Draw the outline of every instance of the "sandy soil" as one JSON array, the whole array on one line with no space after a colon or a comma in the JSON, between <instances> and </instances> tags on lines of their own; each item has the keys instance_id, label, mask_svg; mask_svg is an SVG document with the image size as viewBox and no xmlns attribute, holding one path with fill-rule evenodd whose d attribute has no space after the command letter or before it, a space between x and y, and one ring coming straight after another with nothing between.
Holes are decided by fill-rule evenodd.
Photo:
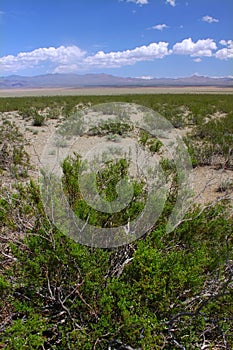
<instances>
[{"instance_id":1,"label":"sandy soil","mask_svg":"<svg viewBox=\"0 0 233 350\"><path fill-rule=\"evenodd\" d=\"M216 169L211 166L206 166L204 167L198 167L192 170L192 174L191 187L193 187L194 193L193 201L198 204L206 204L210 202L215 202L220 200L223 198L228 198L233 202L233 192L232 188L222 192L217 191L225 184L233 183L233 171L221 169ZM15 112L8 112L3 114L7 119L15 122L19 127L25 137L25 139L29 141L27 148L31 158L31 162L34 166L34 170L32 171L31 175L36 178L38 177L38 172L41 166L41 158L43 154L44 148L48 140L55 131L61 120L47 120L44 126L40 127L32 126L32 121L23 119ZM88 138L86 137L80 137L77 148L85 153L87 151L98 143L97 137ZM183 137L187 131L191 131L188 129L186 130L180 130L180 136ZM51 152L51 157L54 158L54 156Z\"/></svg>"},{"instance_id":2,"label":"sandy soil","mask_svg":"<svg viewBox=\"0 0 233 350\"><path fill-rule=\"evenodd\" d=\"M191 94L233 94L233 87L201 87L192 86L188 87L107 87L85 88L68 88L28 89L0 89L0 97L12 97L35 96L66 96L71 95L75 96L96 95L110 95L133 94L165 94L169 93L174 94L182 94L186 93Z\"/></svg>"}]
</instances>

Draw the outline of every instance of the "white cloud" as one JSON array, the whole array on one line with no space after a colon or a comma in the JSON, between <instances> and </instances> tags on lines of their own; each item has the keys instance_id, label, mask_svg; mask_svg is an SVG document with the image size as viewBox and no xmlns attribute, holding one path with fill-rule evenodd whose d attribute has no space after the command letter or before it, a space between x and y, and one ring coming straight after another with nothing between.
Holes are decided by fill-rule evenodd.
<instances>
[{"instance_id":1,"label":"white cloud","mask_svg":"<svg viewBox=\"0 0 233 350\"><path fill-rule=\"evenodd\" d=\"M226 60L232 58L233 58L233 40L227 40L229 41L223 40L222 41L221 39L220 44L227 47L224 48L219 50L215 53L215 57L221 60Z\"/></svg>"},{"instance_id":2,"label":"white cloud","mask_svg":"<svg viewBox=\"0 0 233 350\"><path fill-rule=\"evenodd\" d=\"M170 4L171 6L175 7L176 3L176 0L166 0L166 3Z\"/></svg>"},{"instance_id":3,"label":"white cloud","mask_svg":"<svg viewBox=\"0 0 233 350\"><path fill-rule=\"evenodd\" d=\"M138 5L144 5L149 3L148 0L126 0L126 2L132 2ZM125 0L121 0L119 1L123 1Z\"/></svg>"},{"instance_id":4,"label":"white cloud","mask_svg":"<svg viewBox=\"0 0 233 350\"><path fill-rule=\"evenodd\" d=\"M160 30L161 31L166 28L167 28L169 27L165 24L159 24L154 26L153 25L152 29Z\"/></svg>"},{"instance_id":5,"label":"white cloud","mask_svg":"<svg viewBox=\"0 0 233 350\"><path fill-rule=\"evenodd\" d=\"M77 72L79 67L75 64L70 64L72 65L60 65L56 67L53 71L53 73L68 73Z\"/></svg>"},{"instance_id":6,"label":"white cloud","mask_svg":"<svg viewBox=\"0 0 233 350\"><path fill-rule=\"evenodd\" d=\"M161 58L169 54L168 43L164 42L160 42L158 43L152 43L147 46L136 47L135 49L122 51L111 52L107 53L100 51L93 55L88 56L87 53L76 46L61 46L57 48L52 47L46 48L41 48L28 52L21 52L15 56L11 55L5 56L0 58L0 65L3 72L9 72L11 73L25 70L26 69L33 69L47 66L49 70L56 73L73 72L85 69L85 70L91 67L103 68L118 67L135 64L136 62L145 61Z\"/></svg>"},{"instance_id":7,"label":"white cloud","mask_svg":"<svg viewBox=\"0 0 233 350\"><path fill-rule=\"evenodd\" d=\"M193 60L193 61L198 63L202 61L203 60L199 57L194 59Z\"/></svg>"},{"instance_id":8,"label":"white cloud","mask_svg":"<svg viewBox=\"0 0 233 350\"><path fill-rule=\"evenodd\" d=\"M212 51L217 49L216 43L211 39L206 39L198 40L195 44L190 37L189 39L185 39L181 42L176 43L173 47L173 53L176 54L184 55L199 56L212 56Z\"/></svg>"},{"instance_id":9,"label":"white cloud","mask_svg":"<svg viewBox=\"0 0 233 350\"><path fill-rule=\"evenodd\" d=\"M153 76L152 76L141 76L136 78L142 79L147 80L155 79L154 78Z\"/></svg>"},{"instance_id":10,"label":"white cloud","mask_svg":"<svg viewBox=\"0 0 233 350\"><path fill-rule=\"evenodd\" d=\"M0 64L2 68L5 72L15 72L17 71L36 67L47 62L52 64L56 66L63 65L68 65L77 64L77 62L81 62L86 53L86 52L82 50L76 46L69 46L67 47L61 46L57 48L52 47L46 48L39 48L29 52L20 52L17 56L10 55L0 58Z\"/></svg>"},{"instance_id":11,"label":"white cloud","mask_svg":"<svg viewBox=\"0 0 233 350\"><path fill-rule=\"evenodd\" d=\"M16 55L11 55L0 57L0 64L2 73L7 73L11 74L17 72L23 72L30 69L35 70L57 73L78 72L95 68L116 68L135 64L138 62L152 61L156 59L161 59L171 54L182 55L189 55L193 58L194 62L200 62L202 57L214 57L221 60L225 60L233 58L233 40L222 40L218 43L224 47L222 49L218 49L213 39L204 39L193 42L191 38L188 38L174 44L172 50L168 48L169 42L156 42L123 51L115 51L109 52L99 51L91 55L77 46L66 46L44 48L40 48L27 52L21 52Z\"/></svg>"},{"instance_id":12,"label":"white cloud","mask_svg":"<svg viewBox=\"0 0 233 350\"><path fill-rule=\"evenodd\" d=\"M203 16L202 19L202 21L209 23L212 23L217 22L215 23L219 22L219 20L215 18L214 18L211 16L205 15L207 16Z\"/></svg>"},{"instance_id":13,"label":"white cloud","mask_svg":"<svg viewBox=\"0 0 233 350\"><path fill-rule=\"evenodd\" d=\"M227 46L231 47L233 42L232 40L220 40L219 43L223 46Z\"/></svg>"},{"instance_id":14,"label":"white cloud","mask_svg":"<svg viewBox=\"0 0 233 350\"><path fill-rule=\"evenodd\" d=\"M227 41L225 40L220 40L219 42L222 46L226 46L227 45Z\"/></svg>"},{"instance_id":15,"label":"white cloud","mask_svg":"<svg viewBox=\"0 0 233 350\"><path fill-rule=\"evenodd\" d=\"M160 42L158 43L152 43L147 46L141 46L131 50L120 51L114 52L106 53L102 51L97 52L95 55L87 57L84 62L89 66L102 67L111 67L111 68L124 66L127 65L132 65L136 63L136 62L154 60L152 59L162 58L169 54L168 43L164 42Z\"/></svg>"}]
</instances>

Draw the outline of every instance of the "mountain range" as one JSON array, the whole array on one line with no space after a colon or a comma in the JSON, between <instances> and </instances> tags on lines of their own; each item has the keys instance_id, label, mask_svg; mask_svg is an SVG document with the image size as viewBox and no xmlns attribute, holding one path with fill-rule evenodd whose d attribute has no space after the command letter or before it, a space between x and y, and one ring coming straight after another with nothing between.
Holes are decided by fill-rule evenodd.
<instances>
[{"instance_id":1,"label":"mountain range","mask_svg":"<svg viewBox=\"0 0 233 350\"><path fill-rule=\"evenodd\" d=\"M145 87L162 86L208 86L229 87L233 87L233 78L227 77L217 78L195 75L189 77L175 78L139 78L121 77L105 74L86 74L82 75L74 74L45 74L47 75L30 76L32 77L13 75L5 77L0 77L0 89L14 89L53 88L71 88L94 87L120 87L141 86Z\"/></svg>"}]
</instances>

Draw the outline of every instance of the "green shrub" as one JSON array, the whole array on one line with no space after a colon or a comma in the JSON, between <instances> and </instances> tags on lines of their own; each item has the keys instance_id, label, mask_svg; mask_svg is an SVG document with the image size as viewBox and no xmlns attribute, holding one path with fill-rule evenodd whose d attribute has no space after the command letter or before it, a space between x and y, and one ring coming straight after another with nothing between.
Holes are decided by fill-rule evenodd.
<instances>
[{"instance_id":1,"label":"green shrub","mask_svg":"<svg viewBox=\"0 0 233 350\"><path fill-rule=\"evenodd\" d=\"M19 129L15 124L8 121L5 121L0 127L0 132L1 136L0 143L0 168L4 173L14 177L28 177L28 170L30 169L29 158L28 154L25 150L26 141L24 139L22 134Z\"/></svg>"},{"instance_id":2,"label":"green shrub","mask_svg":"<svg viewBox=\"0 0 233 350\"><path fill-rule=\"evenodd\" d=\"M84 200L80 191L79 182L79 178L80 170L83 165L80 155L76 155L75 157L68 157L63 164L63 173L64 171L63 181L64 189L68 196L70 204L76 213L81 219L99 227L116 227L120 225L128 223L129 218L132 220L138 216L144 207L146 195L146 191L143 180L137 181L132 179L131 181L133 189L133 201L126 206L121 212L103 213L92 208ZM111 209L111 202L117 198L116 185L123 178L127 179L128 162L124 159L121 159L117 161L110 161L106 163L105 167L99 171L96 177L96 181L100 196L108 203ZM128 193L124 193L125 196Z\"/></svg>"},{"instance_id":3,"label":"green shrub","mask_svg":"<svg viewBox=\"0 0 233 350\"><path fill-rule=\"evenodd\" d=\"M196 207L190 210L172 233L165 232L166 223L175 203L177 190L177 183L175 178L161 217L150 231L140 239L122 247L105 249L91 248L74 242L50 222L44 209L39 188L33 181L22 184L17 182L9 186L0 186L0 340L0 346L8 350L17 349L71 349L98 350L109 349L167 349L184 348L188 350L201 349L205 341L210 348L232 348L232 275L233 245L231 208L227 202L202 208ZM230 114L232 109L232 96L199 95L133 95L129 96L114 96L115 100L140 103L158 109L165 109L172 119L171 106L185 105L190 111L197 126L194 134L188 135L189 149L193 151L193 158L199 165L201 160L198 150L204 142L210 146L210 153L201 155L211 157L213 153L224 157L224 161L231 165L231 118L227 117L218 122L211 122L201 129L202 118L216 109ZM63 165L63 187L68 200L75 213L99 227L111 227L111 222L117 226L141 214L146 198L146 189L143 180L132 181L134 193L133 201L124 211L111 215L94 210L88 206L80 192L79 171L83 163L79 154L65 159ZM112 100L112 96L78 97L71 96L63 98L58 97L11 99L1 99L0 110L15 110L21 106L27 107L33 104L41 111L54 103L72 110L79 101L96 103ZM126 159L119 159L105 164L96 175L97 190L109 203L117 198L116 185L122 177L128 177L128 163ZM22 170L27 166L25 155L14 152L14 147L21 151L20 145L23 140L13 124L1 125L2 144L7 140L6 156L1 164L3 173L11 162ZM161 166L167 178L176 171L172 160L162 159ZM142 133L142 144L146 147L158 140ZM229 186L223 183L222 190ZM216 147L211 148L215 141Z\"/></svg>"},{"instance_id":4,"label":"green shrub","mask_svg":"<svg viewBox=\"0 0 233 350\"><path fill-rule=\"evenodd\" d=\"M156 153L160 151L161 147L163 146L163 144L160 140L155 137L150 135L149 132L148 132L144 130L140 130L139 137L139 143L141 143L147 150L148 148L151 153Z\"/></svg>"},{"instance_id":5,"label":"green shrub","mask_svg":"<svg viewBox=\"0 0 233 350\"><path fill-rule=\"evenodd\" d=\"M33 120L32 125L35 126L40 127L44 125L45 120L45 116L42 115L36 112L34 112L33 116Z\"/></svg>"}]
</instances>

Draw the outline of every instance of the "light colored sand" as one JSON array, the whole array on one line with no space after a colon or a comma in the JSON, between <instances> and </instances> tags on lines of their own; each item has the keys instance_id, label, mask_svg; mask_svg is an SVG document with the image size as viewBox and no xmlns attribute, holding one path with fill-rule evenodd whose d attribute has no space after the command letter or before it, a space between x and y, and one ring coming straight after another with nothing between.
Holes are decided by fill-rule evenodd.
<instances>
[{"instance_id":1,"label":"light colored sand","mask_svg":"<svg viewBox=\"0 0 233 350\"><path fill-rule=\"evenodd\" d=\"M203 167L198 167L193 170L192 174L193 176L192 181L192 185L195 193L194 198L194 202L198 204L206 204L209 202L215 202L224 198L231 200L231 203L233 203L233 189L230 188L223 192L218 192L218 188L223 186L225 184L229 183L233 184L233 171L229 170L219 169L220 170L215 169L211 166L205 166Z\"/></svg>"},{"instance_id":2,"label":"light colored sand","mask_svg":"<svg viewBox=\"0 0 233 350\"><path fill-rule=\"evenodd\" d=\"M199 87L191 86L189 87L118 87L107 87L85 88L69 88L33 89L0 89L0 97L12 97L35 96L67 96L72 95L76 96L99 95L110 95L133 94L165 94L169 93L174 94L185 94L183 93L192 94L233 94L233 87Z\"/></svg>"},{"instance_id":3,"label":"light colored sand","mask_svg":"<svg viewBox=\"0 0 233 350\"><path fill-rule=\"evenodd\" d=\"M217 192L218 187L225 183L233 183L233 171L222 169L218 170L211 166L206 166L204 167L198 167L194 169L193 168L191 185L194 190L194 202L200 204L206 204L209 202L214 202L225 196L233 202L233 192L232 187L230 190L223 192ZM15 122L19 127L23 134L30 144L27 148L31 158L31 161L35 169L31 174L33 177L38 178L38 171L41 166L41 158L49 137L55 132L58 120L47 120L45 125L41 127L32 127L32 120L24 120L15 112L4 113L4 115L7 119ZM84 136L79 138L78 145L78 149L84 152L84 154L98 143L98 137L90 137ZM190 129L184 130L177 130L182 138Z\"/></svg>"}]
</instances>

